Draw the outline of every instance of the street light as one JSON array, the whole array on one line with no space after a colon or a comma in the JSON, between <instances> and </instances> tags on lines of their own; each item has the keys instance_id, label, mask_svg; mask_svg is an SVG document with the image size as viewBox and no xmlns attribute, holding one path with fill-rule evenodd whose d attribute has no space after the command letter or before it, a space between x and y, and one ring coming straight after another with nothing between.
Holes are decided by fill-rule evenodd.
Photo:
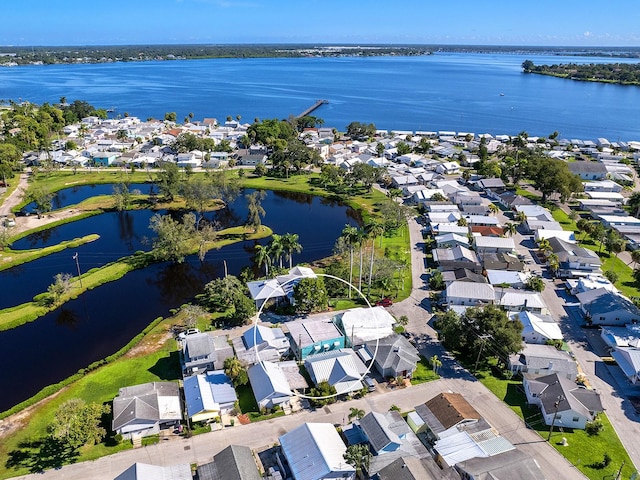
<instances>
[{"instance_id":1,"label":"street light","mask_svg":"<svg viewBox=\"0 0 640 480\"><path fill-rule=\"evenodd\" d=\"M77 252L73 255L72 259L74 259L76 263L79 281L80 286L81 288L83 287L81 278L81 274L79 264L78 254Z\"/></svg>"}]
</instances>

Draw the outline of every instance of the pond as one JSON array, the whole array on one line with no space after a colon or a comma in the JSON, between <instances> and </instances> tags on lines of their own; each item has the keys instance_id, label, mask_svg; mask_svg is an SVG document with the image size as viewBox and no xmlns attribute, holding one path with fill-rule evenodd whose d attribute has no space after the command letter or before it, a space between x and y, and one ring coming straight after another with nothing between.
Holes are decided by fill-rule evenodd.
<instances>
[{"instance_id":1,"label":"pond","mask_svg":"<svg viewBox=\"0 0 640 480\"><path fill-rule=\"evenodd\" d=\"M78 185L60 190L54 193L51 203L53 210L61 209L73 205L75 205L91 197L103 195L113 195L116 184L110 183L105 184L92 184ZM152 192L158 193L158 186L152 183L131 183L128 188L131 193L151 194ZM37 209L34 201L22 208L23 212L35 213Z\"/></svg>"},{"instance_id":2,"label":"pond","mask_svg":"<svg viewBox=\"0 0 640 480\"><path fill-rule=\"evenodd\" d=\"M202 263L193 255L180 265L163 263L130 273L116 282L112 282L90 291L34 322L0 333L0 361L3 367L0 371L0 382L3 386L3 393L0 397L1 412L33 395L47 385L58 382L84 367L117 351L156 318L169 315L169 311L192 299L208 281L223 274L225 261L230 274L238 274L243 266L252 266L255 241L246 241L208 252ZM269 191L262 204L266 212L263 222L279 234L296 233L303 248L302 253L294 255L294 262L309 262L330 255L336 240L347 223L356 224L360 221L357 212L334 201L303 194L292 194ZM110 234L106 243L94 242L85 246L86 250L78 250L82 270L89 268L86 263L96 255L100 264L104 252L120 252L146 248L140 239L151 233L141 212L126 212L133 215L130 229L114 228L114 217L103 217ZM13 282L20 288L32 291L31 296L42 291L31 288L31 284L43 275L47 284L52 283L51 275L42 272L56 268L44 265L42 259L11 270L13 277L6 276L0 282L3 304L5 295L3 288ZM242 224L247 215L246 200L242 194L226 208L208 215L209 219L217 221L223 226ZM99 223L84 223L104 216L103 215L60 226L70 230L64 232L71 238L93 233L86 225L96 228ZM56 272L74 272L75 265L71 258L72 252L67 249L59 259ZM41 240L26 238L20 241L37 243Z\"/></svg>"}]
</instances>

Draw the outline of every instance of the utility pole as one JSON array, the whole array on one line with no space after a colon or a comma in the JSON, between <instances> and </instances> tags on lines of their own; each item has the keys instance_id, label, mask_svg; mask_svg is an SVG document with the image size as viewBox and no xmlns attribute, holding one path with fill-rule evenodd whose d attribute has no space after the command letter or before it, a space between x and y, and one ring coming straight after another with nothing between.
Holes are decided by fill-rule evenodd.
<instances>
[{"instance_id":1,"label":"utility pole","mask_svg":"<svg viewBox=\"0 0 640 480\"><path fill-rule=\"evenodd\" d=\"M81 273L80 271L78 254L77 252L73 255L72 259L75 260L77 268L79 283L81 288L83 287L81 277Z\"/></svg>"},{"instance_id":2,"label":"utility pole","mask_svg":"<svg viewBox=\"0 0 640 480\"><path fill-rule=\"evenodd\" d=\"M555 403L554 401L555 410L554 415L552 421L549 434L547 440L548 441L550 441L554 427L557 416L558 411L560 402L565 399L562 395L558 397L558 398Z\"/></svg>"},{"instance_id":3,"label":"utility pole","mask_svg":"<svg viewBox=\"0 0 640 480\"><path fill-rule=\"evenodd\" d=\"M478 364L485 344L487 339L491 338L491 335L487 334L483 335L480 335L479 338L482 342L476 360L474 367L474 373L477 373Z\"/></svg>"}]
</instances>

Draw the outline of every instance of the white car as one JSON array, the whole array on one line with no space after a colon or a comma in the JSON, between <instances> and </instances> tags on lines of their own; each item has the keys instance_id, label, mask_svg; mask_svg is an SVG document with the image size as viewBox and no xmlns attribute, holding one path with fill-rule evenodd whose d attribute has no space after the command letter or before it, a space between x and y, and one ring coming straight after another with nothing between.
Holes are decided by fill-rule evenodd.
<instances>
[{"instance_id":1,"label":"white car","mask_svg":"<svg viewBox=\"0 0 640 480\"><path fill-rule=\"evenodd\" d=\"M199 329L197 328L190 328L178 334L178 339L183 340L188 336L196 334L201 333Z\"/></svg>"}]
</instances>

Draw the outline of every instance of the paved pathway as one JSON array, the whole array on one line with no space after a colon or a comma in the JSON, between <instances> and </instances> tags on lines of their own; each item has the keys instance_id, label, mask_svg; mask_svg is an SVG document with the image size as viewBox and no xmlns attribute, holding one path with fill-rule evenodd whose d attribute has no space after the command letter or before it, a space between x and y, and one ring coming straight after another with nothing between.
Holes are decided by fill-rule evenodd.
<instances>
[{"instance_id":1,"label":"paved pathway","mask_svg":"<svg viewBox=\"0 0 640 480\"><path fill-rule=\"evenodd\" d=\"M24 191L26 191L28 184L28 173L21 173L19 179L19 183L17 187L11 194L6 197L0 206L0 215L7 215L11 213L12 208L16 206L21 202Z\"/></svg>"}]
</instances>

